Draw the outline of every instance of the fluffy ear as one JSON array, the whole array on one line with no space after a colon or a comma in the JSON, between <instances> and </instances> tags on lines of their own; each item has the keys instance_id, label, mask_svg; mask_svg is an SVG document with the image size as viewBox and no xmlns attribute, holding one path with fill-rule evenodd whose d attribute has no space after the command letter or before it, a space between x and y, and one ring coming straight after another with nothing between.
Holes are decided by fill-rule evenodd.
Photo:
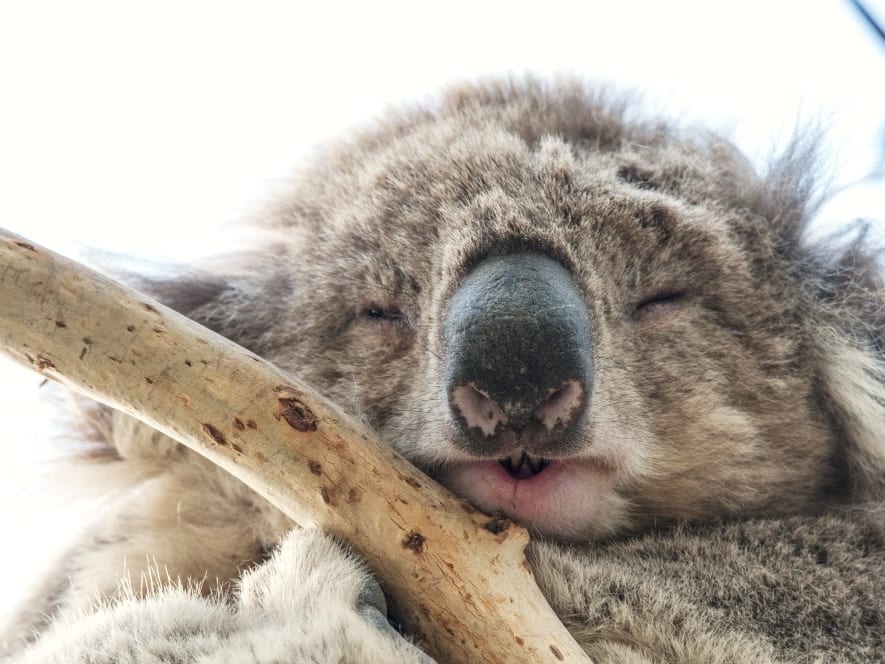
<instances>
[{"instance_id":1,"label":"fluffy ear","mask_svg":"<svg viewBox=\"0 0 885 664\"><path fill-rule=\"evenodd\" d=\"M164 304L258 354L267 352L268 335L286 307L291 291L291 278L283 268L287 259L286 250L282 243L268 243L255 250L217 257L194 266L176 265L154 266L138 272L131 269L114 271L116 277L137 289L154 297Z\"/></svg>"},{"instance_id":2,"label":"fluffy ear","mask_svg":"<svg viewBox=\"0 0 885 664\"><path fill-rule=\"evenodd\" d=\"M822 374L824 389L845 434L846 444L846 459L851 482L852 498L873 512L877 522L885 529L885 362L880 351L871 346L864 346L833 329L821 333L819 343L823 358Z\"/></svg>"},{"instance_id":3,"label":"fluffy ear","mask_svg":"<svg viewBox=\"0 0 885 664\"><path fill-rule=\"evenodd\" d=\"M845 460L851 484L851 497L854 502L869 512L885 537L885 293L878 256L865 247L863 229L851 242L843 243L840 252L828 252L831 258L824 273L813 281L816 291L814 298L823 315L811 320L815 342L820 359L820 374L824 400L831 408L845 437ZM819 250L816 257L818 267L823 263ZM834 238L827 241L832 246Z\"/></svg>"},{"instance_id":4,"label":"fluffy ear","mask_svg":"<svg viewBox=\"0 0 885 664\"><path fill-rule=\"evenodd\" d=\"M804 253L803 239L807 233L808 225L823 202L824 194L820 185L820 169L818 155L823 131L812 126L797 132L781 152L772 158L765 173L757 185L750 205L774 230L778 239L777 248L792 260Z\"/></svg>"},{"instance_id":5,"label":"fluffy ear","mask_svg":"<svg viewBox=\"0 0 885 664\"><path fill-rule=\"evenodd\" d=\"M880 255L867 241L867 225L861 222L828 236L811 241L809 223L824 199L817 185L818 170L816 157L821 134L820 129L811 128L795 136L780 156L773 160L750 205L776 234L776 249L790 266L799 281L805 306L807 328L812 339L818 372L820 402L834 417L843 441L843 462L848 474L850 501L870 515L885 538L885 291Z\"/></svg>"}]
</instances>

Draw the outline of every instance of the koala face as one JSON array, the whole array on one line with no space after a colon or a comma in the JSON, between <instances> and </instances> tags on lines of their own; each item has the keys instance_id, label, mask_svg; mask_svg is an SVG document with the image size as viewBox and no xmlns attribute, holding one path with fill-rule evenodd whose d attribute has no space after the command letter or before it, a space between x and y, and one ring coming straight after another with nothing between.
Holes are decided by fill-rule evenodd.
<instances>
[{"instance_id":1,"label":"koala face","mask_svg":"<svg viewBox=\"0 0 885 664\"><path fill-rule=\"evenodd\" d=\"M805 511L838 483L837 435L820 404L805 306L794 264L786 254L782 216L762 182L729 145L710 139L692 139L657 125L632 124L577 86L548 90L503 87L454 93L435 110L414 112L327 152L268 217L265 225L280 238L272 267L276 282L248 299L274 299L275 311L251 334L259 351L301 376L360 417L414 463L486 512L502 512L541 535L567 539L596 538L677 519Z\"/></svg>"}]
</instances>

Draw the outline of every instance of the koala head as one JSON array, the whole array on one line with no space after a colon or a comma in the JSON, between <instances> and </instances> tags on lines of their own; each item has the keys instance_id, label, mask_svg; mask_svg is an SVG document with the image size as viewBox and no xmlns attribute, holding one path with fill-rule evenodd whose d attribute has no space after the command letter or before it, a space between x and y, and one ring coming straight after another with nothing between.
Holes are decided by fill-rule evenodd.
<instances>
[{"instance_id":1,"label":"koala head","mask_svg":"<svg viewBox=\"0 0 885 664\"><path fill-rule=\"evenodd\" d=\"M814 510L881 479L882 463L881 287L860 248L831 255L801 241L808 195L801 158L786 159L761 178L731 145L719 139L629 117L627 104L603 100L581 84L524 82L456 88L433 108L406 111L323 151L258 224L272 238L241 262L237 276L222 273L213 287L179 280L166 297L189 314L297 374L359 417L417 465L486 512L500 511L542 535L566 539L598 538L674 520ZM847 364L840 385L834 357L840 353Z\"/></svg>"}]
</instances>

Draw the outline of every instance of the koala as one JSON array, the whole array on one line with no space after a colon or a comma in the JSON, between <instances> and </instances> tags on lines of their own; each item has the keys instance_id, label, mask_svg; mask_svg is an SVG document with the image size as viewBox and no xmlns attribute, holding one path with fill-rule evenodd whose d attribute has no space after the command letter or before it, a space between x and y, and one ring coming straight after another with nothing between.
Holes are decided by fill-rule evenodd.
<instances>
[{"instance_id":1,"label":"koala","mask_svg":"<svg viewBox=\"0 0 885 664\"><path fill-rule=\"evenodd\" d=\"M638 102L579 81L523 79L455 86L431 105L400 110L318 152L283 194L250 222L252 245L197 268L171 269L166 277L135 280L167 304L297 375L353 414L429 475L483 511L502 514L534 533L528 556L537 580L556 612L595 662L693 662L880 661L885 651L885 552L885 296L877 254L859 231L813 240L807 230L818 200L813 175L814 141L798 139L761 175L726 139L644 115ZM120 413L81 403L78 430L87 450L72 469L90 489L117 492L106 512L70 547L8 632L9 653L23 661L346 661L429 662L421 643L397 632L378 585L346 545L293 523L255 493L190 450Z\"/></svg>"}]
</instances>

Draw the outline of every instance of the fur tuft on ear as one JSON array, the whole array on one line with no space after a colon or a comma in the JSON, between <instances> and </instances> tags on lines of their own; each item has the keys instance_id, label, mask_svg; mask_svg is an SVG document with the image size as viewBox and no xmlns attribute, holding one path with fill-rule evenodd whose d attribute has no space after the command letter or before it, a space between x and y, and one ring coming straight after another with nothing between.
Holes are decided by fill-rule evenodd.
<instances>
[{"instance_id":1,"label":"fur tuft on ear","mask_svg":"<svg viewBox=\"0 0 885 664\"><path fill-rule=\"evenodd\" d=\"M808 280L817 288L813 298L822 315L814 317L816 328L811 330L820 360L820 375L824 402L832 411L845 440L844 459L849 477L850 497L855 505L866 511L885 539L885 405L885 293L878 253L868 245L865 224L825 239L811 248L812 262L820 278Z\"/></svg>"},{"instance_id":2,"label":"fur tuft on ear","mask_svg":"<svg viewBox=\"0 0 885 664\"><path fill-rule=\"evenodd\" d=\"M265 354L274 344L267 338L282 311L287 308L292 289L291 278L286 268L290 259L285 239L256 228L251 248L203 259L194 266L145 264L142 269L111 267L110 272L118 279L214 331L259 354Z\"/></svg>"},{"instance_id":3,"label":"fur tuft on ear","mask_svg":"<svg viewBox=\"0 0 885 664\"><path fill-rule=\"evenodd\" d=\"M824 201L824 193L821 181L827 179L822 177L819 154L822 131L813 127L807 127L797 132L781 152L771 158L767 169L760 180L752 208L771 223L779 238L779 249L790 258L797 258L796 251L802 252L802 238L807 231L809 223Z\"/></svg>"},{"instance_id":4,"label":"fur tuft on ear","mask_svg":"<svg viewBox=\"0 0 885 664\"><path fill-rule=\"evenodd\" d=\"M846 444L845 454L851 485L851 497L867 511L885 536L885 437L882 432L885 419L885 359L871 347L864 347L831 329L821 333L819 340L824 360L822 373L824 388L845 434Z\"/></svg>"}]
</instances>

